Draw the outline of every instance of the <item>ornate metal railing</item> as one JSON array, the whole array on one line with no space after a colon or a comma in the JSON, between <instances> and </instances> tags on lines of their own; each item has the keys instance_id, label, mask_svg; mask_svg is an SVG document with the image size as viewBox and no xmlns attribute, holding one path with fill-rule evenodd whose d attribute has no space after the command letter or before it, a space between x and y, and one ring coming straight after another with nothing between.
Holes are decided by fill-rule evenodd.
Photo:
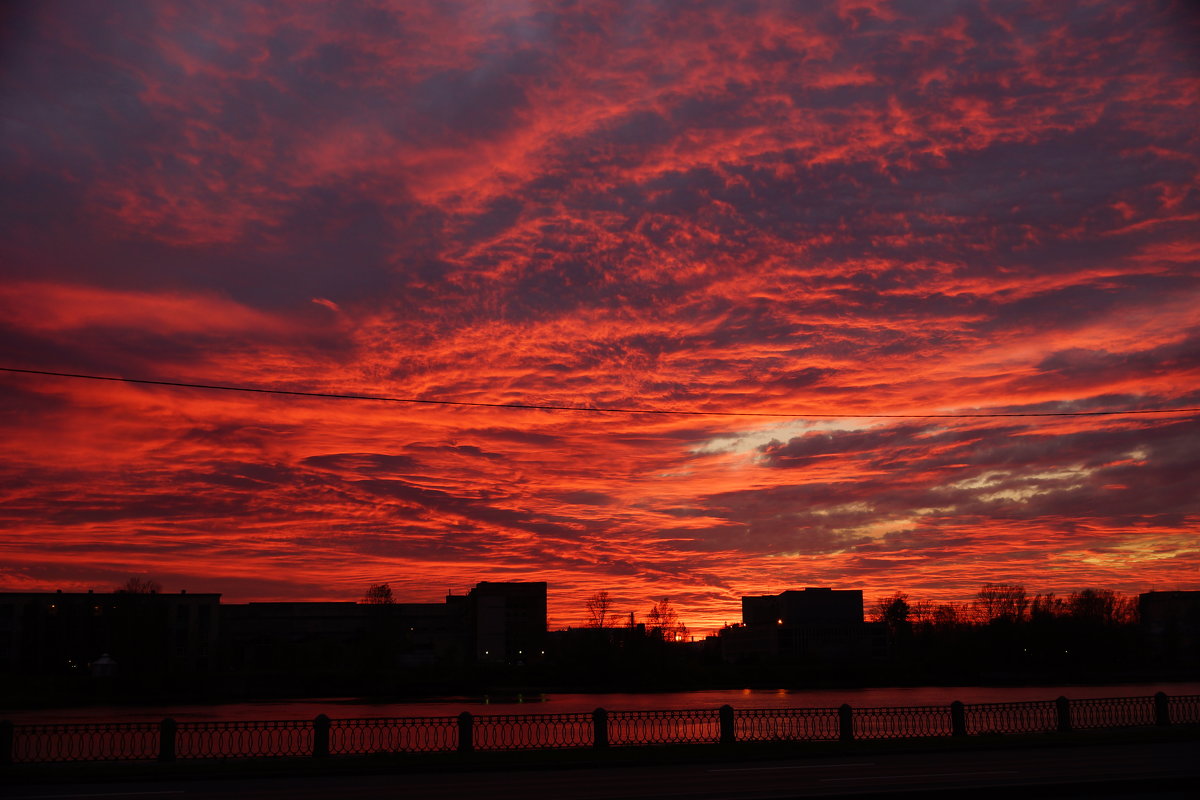
<instances>
[{"instance_id":1,"label":"ornate metal railing","mask_svg":"<svg viewBox=\"0 0 1200 800\"><path fill-rule=\"evenodd\" d=\"M356 755L376 753L425 752L450 751L456 749L459 736L457 720L452 717L415 717L411 718L365 718L330 720L329 753L335 755Z\"/></svg>"},{"instance_id":2,"label":"ornate metal railing","mask_svg":"<svg viewBox=\"0 0 1200 800\"><path fill-rule=\"evenodd\" d=\"M717 709L616 711L607 713L609 743L613 745L649 745L718 742L720 738L719 713Z\"/></svg>"},{"instance_id":3,"label":"ornate metal railing","mask_svg":"<svg viewBox=\"0 0 1200 800\"><path fill-rule=\"evenodd\" d=\"M1151 697L1131 697L1127 698L1103 698L1070 700L1070 722L1072 728L1081 729L1151 726L1156 724L1155 698Z\"/></svg>"},{"instance_id":4,"label":"ornate metal railing","mask_svg":"<svg viewBox=\"0 0 1200 800\"><path fill-rule=\"evenodd\" d=\"M156 722L131 723L37 724L14 726L8 745L11 762L50 762L144 760L155 759L160 753L160 724Z\"/></svg>"},{"instance_id":5,"label":"ornate metal railing","mask_svg":"<svg viewBox=\"0 0 1200 800\"><path fill-rule=\"evenodd\" d=\"M1058 728L1056 701L1031 701L1019 702L969 704L965 706L966 735L1029 733L1053 731Z\"/></svg>"},{"instance_id":6,"label":"ornate metal railing","mask_svg":"<svg viewBox=\"0 0 1200 800\"><path fill-rule=\"evenodd\" d=\"M920 738L952 735L952 724L950 708L943 706L913 707L859 708L852 711L853 737L857 739Z\"/></svg>"},{"instance_id":7,"label":"ornate metal railing","mask_svg":"<svg viewBox=\"0 0 1200 800\"><path fill-rule=\"evenodd\" d=\"M715 709L631 711L511 715L474 715L465 712L455 717L365 718L332 720L322 714L313 720L177 723L169 718L156 723L16 724L0 721L0 764L45 762L347 756L377 753L418 753L489 750L627 747L655 745L749 742L786 742L979 736L1002 734L1031 734L1089 729L1200 724L1200 695L1170 697L1161 692L1151 697L1096 698L964 705L860 708L733 709L729 705Z\"/></svg>"},{"instance_id":8,"label":"ornate metal railing","mask_svg":"<svg viewBox=\"0 0 1200 800\"><path fill-rule=\"evenodd\" d=\"M838 709L799 708L795 709L739 709L734 712L734 733L736 741L762 742L767 741L808 741L837 740L840 736Z\"/></svg>"},{"instance_id":9,"label":"ornate metal railing","mask_svg":"<svg viewBox=\"0 0 1200 800\"><path fill-rule=\"evenodd\" d=\"M477 716L473 718L475 748L485 750L540 749L586 747L594 745L594 715L590 713L559 713L561 714L499 715Z\"/></svg>"},{"instance_id":10,"label":"ornate metal railing","mask_svg":"<svg viewBox=\"0 0 1200 800\"><path fill-rule=\"evenodd\" d=\"M287 721L231 721L178 723L176 732L175 753L177 758L229 758L252 757L309 756L313 754L314 726L312 720L291 720Z\"/></svg>"},{"instance_id":11,"label":"ornate metal railing","mask_svg":"<svg viewBox=\"0 0 1200 800\"><path fill-rule=\"evenodd\" d=\"M1200 724L1200 695L1168 696L1164 702L1167 709L1168 724Z\"/></svg>"}]
</instances>

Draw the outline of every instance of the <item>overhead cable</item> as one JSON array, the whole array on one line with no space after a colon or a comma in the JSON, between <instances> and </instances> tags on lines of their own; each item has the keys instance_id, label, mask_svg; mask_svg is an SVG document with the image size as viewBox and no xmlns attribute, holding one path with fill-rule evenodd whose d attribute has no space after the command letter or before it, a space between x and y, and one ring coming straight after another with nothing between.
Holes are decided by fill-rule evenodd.
<instances>
[{"instance_id":1,"label":"overhead cable","mask_svg":"<svg viewBox=\"0 0 1200 800\"><path fill-rule=\"evenodd\" d=\"M877 419L889 418L912 419L955 418L1068 417L1200 413L1200 408L1132 409L1081 411L971 412L938 413L858 413L722 411L717 410L636 408L523 403L510 403L398 397L368 394L323 392L184 382L27 369L0 366L0 371L62 378L125 383L178 388L319 398L328 399L450 406L571 412L703 416L789 418L846 418Z\"/></svg>"}]
</instances>

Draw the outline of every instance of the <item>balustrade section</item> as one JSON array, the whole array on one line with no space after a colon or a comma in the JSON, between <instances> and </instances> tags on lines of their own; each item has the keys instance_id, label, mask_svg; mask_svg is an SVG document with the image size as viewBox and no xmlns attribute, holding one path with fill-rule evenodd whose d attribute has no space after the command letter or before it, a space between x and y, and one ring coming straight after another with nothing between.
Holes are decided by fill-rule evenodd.
<instances>
[{"instance_id":1,"label":"balustrade section","mask_svg":"<svg viewBox=\"0 0 1200 800\"><path fill-rule=\"evenodd\" d=\"M421 753L622 747L747 742L803 742L1060 733L1081 730L1200 724L1200 695L1170 697L1162 693L1149 697L1089 698L997 703L893 707L785 708L610 711L601 708L589 713L461 715L456 716L332 719L320 714L315 720L251 721L214 721L53 724L0 724L0 764L54 762L350 756L383 753Z\"/></svg>"}]
</instances>

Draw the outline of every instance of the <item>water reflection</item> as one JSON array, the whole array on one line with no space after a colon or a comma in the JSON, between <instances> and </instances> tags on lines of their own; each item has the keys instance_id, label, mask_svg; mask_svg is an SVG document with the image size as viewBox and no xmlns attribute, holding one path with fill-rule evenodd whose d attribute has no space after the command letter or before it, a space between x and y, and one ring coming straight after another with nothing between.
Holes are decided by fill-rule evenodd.
<instances>
[{"instance_id":1,"label":"water reflection","mask_svg":"<svg viewBox=\"0 0 1200 800\"><path fill-rule=\"evenodd\" d=\"M661 693L529 694L442 697L408 702L371 703L354 698L326 698L205 705L122 706L32 710L4 713L3 717L17 723L123 721L159 720L169 715L178 721L308 720L323 712L334 719L372 717L451 716L467 710L475 714L523 714L589 712L599 707L611 710L712 709L728 704L738 709L767 708L832 708L846 702L855 707L947 705L956 699L968 704L1052 699L1062 695L1074 698L1149 696L1160 690L1170 695L1200 695L1200 682L1183 683L1152 683L1096 686L946 687L899 687L804 690L772 689L715 690Z\"/></svg>"}]
</instances>

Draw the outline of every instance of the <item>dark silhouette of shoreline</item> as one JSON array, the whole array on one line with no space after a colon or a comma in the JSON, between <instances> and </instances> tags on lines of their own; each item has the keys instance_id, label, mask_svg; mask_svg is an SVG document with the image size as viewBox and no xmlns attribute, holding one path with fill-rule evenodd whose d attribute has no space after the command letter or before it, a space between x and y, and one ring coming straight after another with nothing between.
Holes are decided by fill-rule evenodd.
<instances>
[{"instance_id":1,"label":"dark silhouette of shoreline","mask_svg":"<svg viewBox=\"0 0 1200 800\"><path fill-rule=\"evenodd\" d=\"M1200 592L1149 592L1134 600L1100 590L1085 590L1063 598L1025 595L1023 586L986 584L975 603L954 608L923 607L899 593L876 602L867 620L861 590L807 589L743 598L743 621L699 641L690 640L665 600L648 624L608 612L599 601L588 606L593 624L559 631L546 631L546 583L484 583L441 604L397 603L384 588L372 587L363 603L221 603L219 594L164 593L154 585L110 593L0 593L0 641L9 643L0 660L0 704L13 708L168 702L214 703L261 699L344 696L391 702L458 695L498 697L570 692L661 692L712 689L797 689L908 686L1096 684L1195 680L1200 673Z\"/></svg>"}]
</instances>

